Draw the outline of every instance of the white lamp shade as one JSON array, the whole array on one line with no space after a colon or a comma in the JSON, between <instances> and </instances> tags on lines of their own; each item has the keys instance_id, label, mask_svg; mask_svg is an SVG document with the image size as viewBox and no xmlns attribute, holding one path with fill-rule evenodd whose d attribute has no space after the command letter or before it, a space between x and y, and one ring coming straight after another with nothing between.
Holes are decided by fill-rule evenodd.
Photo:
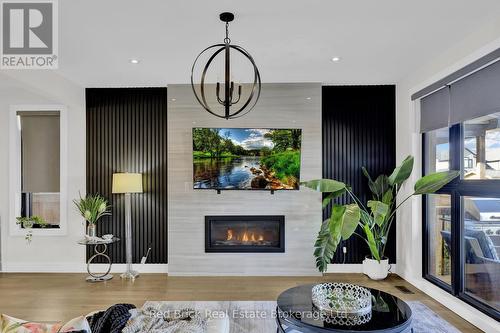
<instances>
[{"instance_id":1,"label":"white lamp shade","mask_svg":"<svg viewBox=\"0 0 500 333\"><path fill-rule=\"evenodd\" d=\"M143 193L143 187L142 174L138 173L114 173L112 181L112 193Z\"/></svg>"}]
</instances>

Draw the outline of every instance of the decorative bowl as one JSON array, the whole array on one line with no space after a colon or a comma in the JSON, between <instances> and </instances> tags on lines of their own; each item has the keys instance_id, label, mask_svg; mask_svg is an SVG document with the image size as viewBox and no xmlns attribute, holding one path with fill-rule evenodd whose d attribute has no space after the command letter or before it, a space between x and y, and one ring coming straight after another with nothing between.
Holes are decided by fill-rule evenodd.
<instances>
[{"instance_id":1,"label":"decorative bowl","mask_svg":"<svg viewBox=\"0 0 500 333\"><path fill-rule=\"evenodd\" d=\"M312 302L319 310L325 314L333 316L362 316L371 313L371 308L372 304L371 293L369 289L357 285L346 283L336 283L324 283L313 286L312 291Z\"/></svg>"},{"instance_id":2,"label":"decorative bowl","mask_svg":"<svg viewBox=\"0 0 500 333\"><path fill-rule=\"evenodd\" d=\"M102 239L106 240L110 240L112 239L114 235L112 234L106 234L101 236L102 238Z\"/></svg>"}]
</instances>

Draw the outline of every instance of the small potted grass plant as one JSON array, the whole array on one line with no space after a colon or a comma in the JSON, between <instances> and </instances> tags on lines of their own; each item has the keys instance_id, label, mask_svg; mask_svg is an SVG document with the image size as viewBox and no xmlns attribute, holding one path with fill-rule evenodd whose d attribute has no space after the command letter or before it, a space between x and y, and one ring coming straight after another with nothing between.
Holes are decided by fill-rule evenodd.
<instances>
[{"instance_id":1,"label":"small potted grass plant","mask_svg":"<svg viewBox=\"0 0 500 333\"><path fill-rule=\"evenodd\" d=\"M35 225L39 227L40 228L45 228L49 225L48 224L42 217L35 215L34 216L28 217L24 217L22 216L16 217L16 224L27 230L25 235L25 239L28 244L30 244L32 240L33 234L32 229Z\"/></svg>"},{"instance_id":2,"label":"small potted grass plant","mask_svg":"<svg viewBox=\"0 0 500 333\"><path fill-rule=\"evenodd\" d=\"M77 201L77 199L73 200L74 203L81 215L87 223L87 232L86 234L87 238L96 238L96 224L102 216L111 215L110 206L105 198L98 194L92 194L87 196L84 198L80 197Z\"/></svg>"},{"instance_id":3,"label":"small potted grass plant","mask_svg":"<svg viewBox=\"0 0 500 333\"><path fill-rule=\"evenodd\" d=\"M409 156L389 175L380 175L374 181L365 168L361 168L367 179L369 187L372 193L372 199L364 203L352 192L351 187L342 182L329 179L318 179L301 183L302 185L317 191L324 193L323 208L327 208L332 200L346 194L351 200L350 204L341 205L334 203L331 208L331 217L322 223L315 245L314 255L316 259L316 265L321 272L325 272L334 255L341 240L347 240L353 235L358 236L366 242L371 253L363 262L363 271L371 278L377 280L384 279L387 275L390 268L388 260L385 256L385 251L391 227L399 208L413 196L417 195L434 193L460 175L459 171L449 171L433 173L420 178L415 184L413 193L401 200L398 205L395 201L402 186L412 173L414 161L413 156Z\"/></svg>"}]
</instances>

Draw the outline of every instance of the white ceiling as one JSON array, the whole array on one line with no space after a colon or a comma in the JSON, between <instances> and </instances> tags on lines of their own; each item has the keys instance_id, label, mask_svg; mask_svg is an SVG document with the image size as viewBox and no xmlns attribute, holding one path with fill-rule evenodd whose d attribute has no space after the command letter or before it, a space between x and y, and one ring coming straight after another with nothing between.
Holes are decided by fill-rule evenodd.
<instances>
[{"instance_id":1,"label":"white ceiling","mask_svg":"<svg viewBox=\"0 0 500 333\"><path fill-rule=\"evenodd\" d=\"M233 11L237 17L229 29L233 42L242 45L252 54L261 72L263 82L293 82L312 81L328 83L362 84L393 83L445 51L486 23L500 19L500 0L327 0L323 1L315 0L146 0L65 0L59 2L60 67L59 72L66 77L84 86L160 86L172 83L189 83L192 61L205 46L223 41L224 27L217 17L221 11ZM339 55L343 60L334 64L330 59ZM142 61L137 65L129 64L131 57Z\"/></svg>"}]
</instances>

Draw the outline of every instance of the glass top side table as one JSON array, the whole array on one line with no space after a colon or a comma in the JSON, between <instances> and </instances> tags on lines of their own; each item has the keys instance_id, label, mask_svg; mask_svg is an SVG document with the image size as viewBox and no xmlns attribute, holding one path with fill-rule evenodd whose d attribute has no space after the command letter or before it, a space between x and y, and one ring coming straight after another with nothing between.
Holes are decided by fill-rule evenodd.
<instances>
[{"instance_id":1,"label":"glass top side table","mask_svg":"<svg viewBox=\"0 0 500 333\"><path fill-rule=\"evenodd\" d=\"M78 244L88 246L94 246L94 254L88 259L87 264L87 271L89 275L85 278L87 282L101 282L109 280L113 278L113 275L109 274L111 270L112 264L111 258L106 254L107 250L107 245L120 241L120 238L114 237L109 240L95 240L85 239L78 241ZM107 260L108 264L108 268L105 273L101 273L91 272L90 265L93 260L98 257L103 257Z\"/></svg>"}]
</instances>

